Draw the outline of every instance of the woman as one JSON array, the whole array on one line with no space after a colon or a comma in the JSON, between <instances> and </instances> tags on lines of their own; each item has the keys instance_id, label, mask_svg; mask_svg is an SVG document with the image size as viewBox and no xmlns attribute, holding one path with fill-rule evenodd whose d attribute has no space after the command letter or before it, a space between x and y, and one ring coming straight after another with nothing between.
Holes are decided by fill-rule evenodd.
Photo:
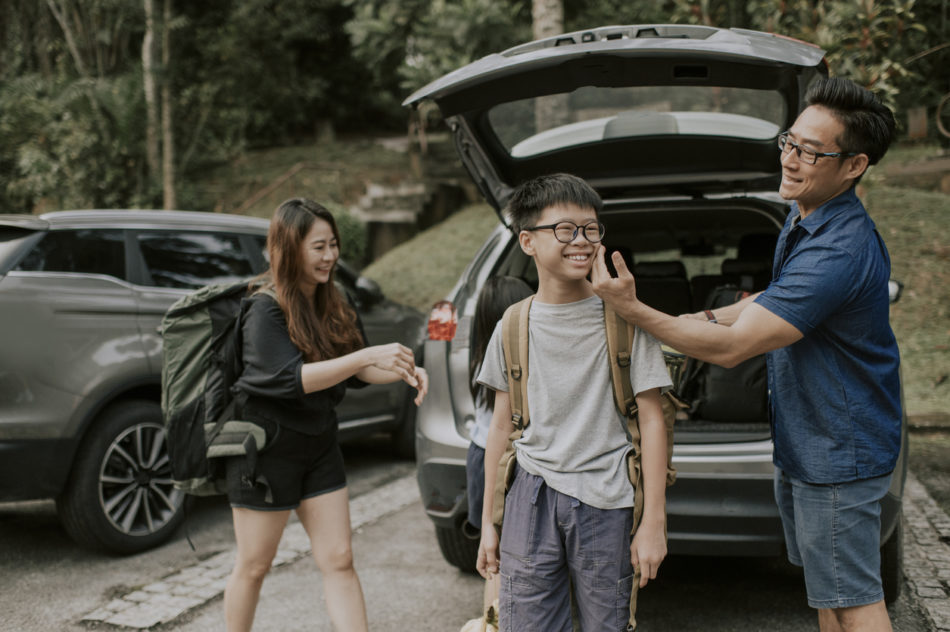
<instances>
[{"instance_id":1,"label":"woman","mask_svg":"<svg viewBox=\"0 0 950 632\"><path fill-rule=\"evenodd\" d=\"M309 536L314 558L322 576L328 613L335 630L367 630L365 603L352 558L348 496L342 458L337 439L336 405L343 397L346 387L403 380L418 389L417 406L427 392L428 380L423 368L415 366L412 351L397 343L366 348L355 311L344 301L333 282L333 268L339 256L339 233L333 217L323 206L302 197L281 203L271 223L267 240L271 266L260 289L243 304L243 372L234 388L246 397L243 418L268 428L268 445L259 455L253 469L243 457L229 459L228 465L228 494L232 509L237 549L236 561L225 591L225 612L228 631L250 630L263 581L270 568L292 509Z\"/></svg>"}]
</instances>

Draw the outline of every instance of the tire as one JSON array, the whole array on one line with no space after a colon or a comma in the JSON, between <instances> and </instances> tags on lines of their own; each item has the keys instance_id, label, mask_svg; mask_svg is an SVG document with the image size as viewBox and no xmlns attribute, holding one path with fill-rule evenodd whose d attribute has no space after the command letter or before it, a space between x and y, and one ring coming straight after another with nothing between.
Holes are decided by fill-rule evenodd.
<instances>
[{"instance_id":1,"label":"tire","mask_svg":"<svg viewBox=\"0 0 950 632\"><path fill-rule=\"evenodd\" d=\"M902 517L898 515L898 522L890 537L881 548L881 573L885 604L891 605L900 597L903 583L903 536Z\"/></svg>"},{"instance_id":2,"label":"tire","mask_svg":"<svg viewBox=\"0 0 950 632\"><path fill-rule=\"evenodd\" d=\"M105 409L91 426L80 446L65 491L57 500L57 509L65 530L77 542L92 549L121 554L131 554L152 548L167 540L184 519L184 493L173 487L161 410L156 401L132 400L114 404Z\"/></svg>"},{"instance_id":3,"label":"tire","mask_svg":"<svg viewBox=\"0 0 950 632\"><path fill-rule=\"evenodd\" d=\"M436 535L441 552L445 560L450 564L465 572L476 573L476 565L479 543L478 537L472 537L463 532L462 527L450 528L436 526Z\"/></svg>"}]
</instances>

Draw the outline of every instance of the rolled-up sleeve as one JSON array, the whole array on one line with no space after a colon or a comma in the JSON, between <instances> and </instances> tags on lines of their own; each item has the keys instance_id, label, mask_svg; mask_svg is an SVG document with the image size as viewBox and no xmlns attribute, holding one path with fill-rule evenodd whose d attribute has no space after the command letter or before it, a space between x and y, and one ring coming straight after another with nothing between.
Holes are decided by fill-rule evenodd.
<instances>
[{"instance_id":1,"label":"rolled-up sleeve","mask_svg":"<svg viewBox=\"0 0 950 632\"><path fill-rule=\"evenodd\" d=\"M235 387L252 396L286 399L303 399L305 395L302 384L303 355L290 339L285 317L279 305L270 297L259 295L249 300L245 310L242 329L242 346L244 370Z\"/></svg>"}]
</instances>

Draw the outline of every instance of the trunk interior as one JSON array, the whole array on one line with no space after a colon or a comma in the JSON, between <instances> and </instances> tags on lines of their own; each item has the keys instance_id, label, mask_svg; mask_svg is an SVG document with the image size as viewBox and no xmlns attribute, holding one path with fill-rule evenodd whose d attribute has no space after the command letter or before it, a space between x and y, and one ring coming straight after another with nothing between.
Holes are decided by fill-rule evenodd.
<instances>
[{"instance_id":1,"label":"trunk interior","mask_svg":"<svg viewBox=\"0 0 950 632\"><path fill-rule=\"evenodd\" d=\"M745 198L715 200L668 201L636 204L607 203L600 216L607 229L603 242L609 252L620 251L636 278L638 295L643 302L665 313L677 315L726 305L765 288L769 282L776 239L789 209L783 202ZM677 394L691 407L677 416L676 443L712 443L763 440L769 437L765 356L755 357L729 370L690 359L664 345L664 351ZM533 261L511 239L511 246L491 274L517 276L537 289L537 272Z\"/></svg>"}]
</instances>

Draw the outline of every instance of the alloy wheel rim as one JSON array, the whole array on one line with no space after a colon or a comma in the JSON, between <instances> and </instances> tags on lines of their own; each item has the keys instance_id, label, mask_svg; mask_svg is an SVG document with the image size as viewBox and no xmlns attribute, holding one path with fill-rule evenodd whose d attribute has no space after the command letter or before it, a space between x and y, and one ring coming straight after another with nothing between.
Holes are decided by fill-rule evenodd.
<instances>
[{"instance_id":1,"label":"alloy wheel rim","mask_svg":"<svg viewBox=\"0 0 950 632\"><path fill-rule=\"evenodd\" d=\"M107 448L99 471L98 488L100 508L113 528L126 535L133 536L147 536L161 529L175 516L181 506L184 494L173 485L164 429L159 423L139 423L126 430L114 439Z\"/></svg>"}]
</instances>

